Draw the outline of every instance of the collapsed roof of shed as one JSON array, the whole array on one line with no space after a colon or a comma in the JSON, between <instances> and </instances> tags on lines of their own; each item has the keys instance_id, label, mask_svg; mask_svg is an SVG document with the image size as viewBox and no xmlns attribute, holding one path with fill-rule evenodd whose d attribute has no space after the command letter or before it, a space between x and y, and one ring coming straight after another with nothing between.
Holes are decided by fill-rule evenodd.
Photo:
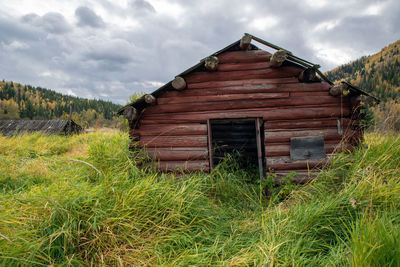
<instances>
[{"instance_id":1,"label":"collapsed roof of shed","mask_svg":"<svg viewBox=\"0 0 400 267\"><path fill-rule=\"evenodd\" d=\"M268 42L251 34L246 33L244 34L252 39L252 40L276 50L281 50L287 52L287 57L286 62L296 65L304 69L312 69L318 74L319 78L332 85L334 83L328 79L319 69L320 65L312 63L308 61L298 57L294 55L290 51ZM212 54L208 57L204 58L197 64L193 66L181 73L174 77L181 77L196 71L205 71L204 66L205 59L213 56L217 56L225 52L229 51L233 51L240 50L240 46L241 40L239 40ZM349 91L351 95L363 95L371 97L377 102L380 102L377 98L373 96L359 88L347 82L342 81L341 84L345 86ZM122 115L126 107L133 107L139 110L143 109L148 105L145 99L146 95L144 95L135 101L125 106L118 111L117 114ZM160 96L164 92L172 89L172 85L173 79L167 83L149 94L155 97ZM250 43L249 50L261 50L256 46Z\"/></svg>"},{"instance_id":2,"label":"collapsed roof of shed","mask_svg":"<svg viewBox=\"0 0 400 267\"><path fill-rule=\"evenodd\" d=\"M0 133L9 136L13 135L17 133L21 133L42 132L48 135L55 134L70 134L82 132L83 128L72 120L68 119L62 119L60 120L0 120Z\"/></svg>"}]
</instances>

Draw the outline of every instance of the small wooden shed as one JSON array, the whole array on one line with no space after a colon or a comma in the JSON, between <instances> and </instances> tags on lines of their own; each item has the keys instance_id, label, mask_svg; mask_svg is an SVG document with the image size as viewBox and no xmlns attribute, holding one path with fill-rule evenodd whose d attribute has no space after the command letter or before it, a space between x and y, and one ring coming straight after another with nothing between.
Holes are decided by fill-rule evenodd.
<instances>
[{"instance_id":1,"label":"small wooden shed","mask_svg":"<svg viewBox=\"0 0 400 267\"><path fill-rule=\"evenodd\" d=\"M62 119L58 120L0 120L0 133L4 135L11 136L15 134L26 133L38 132L42 132L48 135L56 134L57 135L61 134L66 135L77 134L83 131L83 128L70 119Z\"/></svg>"},{"instance_id":2,"label":"small wooden shed","mask_svg":"<svg viewBox=\"0 0 400 267\"><path fill-rule=\"evenodd\" d=\"M261 179L269 173L275 173L276 177L287 175L292 170L300 175L308 175L310 170L327 162L330 155L346 147L356 145L362 134L360 123L363 102L377 100L360 89L345 82L334 86L319 70L319 66L295 56L291 52L246 33L243 38L202 60L196 65L178 75L174 79L152 93L144 96L119 110L129 121L132 148L139 148L155 159L159 169L165 171L185 170L190 171L202 170L211 171L227 153L238 153L258 168ZM271 53L260 49L251 43L253 40L275 51Z\"/></svg>"}]
</instances>

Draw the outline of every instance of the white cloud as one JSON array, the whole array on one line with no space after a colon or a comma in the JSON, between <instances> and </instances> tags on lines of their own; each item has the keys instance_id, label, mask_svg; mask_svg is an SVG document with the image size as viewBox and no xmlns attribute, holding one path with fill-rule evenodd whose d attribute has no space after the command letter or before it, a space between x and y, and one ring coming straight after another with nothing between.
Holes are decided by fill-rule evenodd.
<instances>
[{"instance_id":1,"label":"white cloud","mask_svg":"<svg viewBox=\"0 0 400 267\"><path fill-rule=\"evenodd\" d=\"M277 17L267 16L263 17L256 18L250 22L250 26L255 29L261 31L272 28L278 24L279 20Z\"/></svg>"},{"instance_id":2,"label":"white cloud","mask_svg":"<svg viewBox=\"0 0 400 267\"><path fill-rule=\"evenodd\" d=\"M12 41L11 43L7 44L6 44L3 42L1 42L3 49L13 52L19 50L25 50L29 48L29 46L28 44L21 41Z\"/></svg>"},{"instance_id":3,"label":"white cloud","mask_svg":"<svg viewBox=\"0 0 400 267\"><path fill-rule=\"evenodd\" d=\"M385 4L384 2L380 2L368 6L365 11L364 14L367 15L375 15L373 16L381 15L383 10L385 6Z\"/></svg>"},{"instance_id":4,"label":"white cloud","mask_svg":"<svg viewBox=\"0 0 400 267\"><path fill-rule=\"evenodd\" d=\"M316 25L314 30L317 31L324 31L328 30L328 31L334 28L338 25L339 25L340 21L341 20L332 20L330 21L325 21Z\"/></svg>"}]
</instances>

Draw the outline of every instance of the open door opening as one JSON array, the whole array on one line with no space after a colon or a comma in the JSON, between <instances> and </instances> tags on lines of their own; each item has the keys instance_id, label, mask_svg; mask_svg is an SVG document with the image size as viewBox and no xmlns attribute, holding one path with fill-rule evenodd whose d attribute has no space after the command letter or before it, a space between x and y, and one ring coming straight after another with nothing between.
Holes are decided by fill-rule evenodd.
<instances>
[{"instance_id":1,"label":"open door opening","mask_svg":"<svg viewBox=\"0 0 400 267\"><path fill-rule=\"evenodd\" d=\"M232 155L237 160L241 167L251 170L257 170L261 180L263 180L264 167L264 157L265 157L263 136L264 132L263 123L262 119L225 119L223 120L209 120L208 125L210 165L211 169L222 161L227 154Z\"/></svg>"}]
</instances>

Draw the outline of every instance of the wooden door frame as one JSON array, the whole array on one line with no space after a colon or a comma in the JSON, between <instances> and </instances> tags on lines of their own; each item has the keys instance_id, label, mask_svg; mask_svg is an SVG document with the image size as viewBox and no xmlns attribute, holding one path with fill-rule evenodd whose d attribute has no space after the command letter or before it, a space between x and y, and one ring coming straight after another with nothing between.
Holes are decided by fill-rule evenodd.
<instances>
[{"instance_id":1,"label":"wooden door frame","mask_svg":"<svg viewBox=\"0 0 400 267\"><path fill-rule=\"evenodd\" d=\"M264 142L262 142L262 137L263 139L264 134L261 133L261 128L263 124L263 119L261 118L256 118L255 122L256 130L257 151L258 161L259 176L261 184L263 183L264 179L264 159L265 149Z\"/></svg>"},{"instance_id":2,"label":"wooden door frame","mask_svg":"<svg viewBox=\"0 0 400 267\"><path fill-rule=\"evenodd\" d=\"M264 135L265 134L260 131L264 129L261 129L264 123L263 118L257 118L237 118L225 119L225 118L222 120L254 120L255 124L256 131L257 153L258 162L259 176L261 183L264 181L264 164L265 160L264 157L265 153L265 149L264 140L262 140L262 139ZM207 122L207 134L209 162L209 168L210 172L213 170L214 166L213 166L212 143L212 139L211 120L219 120L217 119L208 119Z\"/></svg>"}]
</instances>

